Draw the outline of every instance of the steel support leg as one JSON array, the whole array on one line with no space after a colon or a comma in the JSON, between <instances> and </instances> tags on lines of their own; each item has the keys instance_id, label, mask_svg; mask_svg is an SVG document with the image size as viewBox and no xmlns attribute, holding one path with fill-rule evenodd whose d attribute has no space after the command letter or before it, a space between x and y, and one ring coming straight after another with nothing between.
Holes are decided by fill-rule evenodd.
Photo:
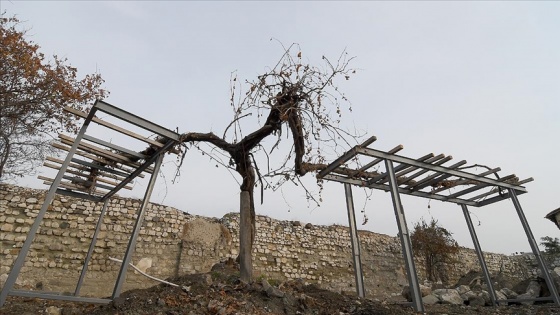
<instances>
[{"instance_id":1,"label":"steel support leg","mask_svg":"<svg viewBox=\"0 0 560 315\"><path fill-rule=\"evenodd\" d=\"M482 270L488 287L488 293L489 291L491 301L493 306L497 306L497 298L495 292L483 253L481 249L477 235L472 222L470 214L466 205L462 204L461 203L461 207L469 230L478 258Z\"/></svg>"},{"instance_id":2,"label":"steel support leg","mask_svg":"<svg viewBox=\"0 0 560 315\"><path fill-rule=\"evenodd\" d=\"M55 196L56 191L62 180L64 174L73 156L77 150L78 146L86 131L96 111L94 106L90 111L75 139L74 143L68 152L68 154L65 160L62 164L57 175L52 183L41 208L31 228L14 264L0 294L0 307L3 306L18 277L23 266L27 255L37 232L48 209Z\"/></svg>"},{"instance_id":3,"label":"steel support leg","mask_svg":"<svg viewBox=\"0 0 560 315\"><path fill-rule=\"evenodd\" d=\"M74 296L78 296L90 261L93 253L99 232L103 223L103 219L106 211L109 200L110 199L106 199L103 205L96 227L95 231L93 235L85 261L74 293Z\"/></svg>"},{"instance_id":4,"label":"steel support leg","mask_svg":"<svg viewBox=\"0 0 560 315\"><path fill-rule=\"evenodd\" d=\"M510 198L511 198L520 219L522 225L524 229L530 245L534 255L535 255L543 276L548 287L552 298L556 305L560 305L560 299L553 280L543 259L530 227L524 214L516 194L513 189L508 189Z\"/></svg>"},{"instance_id":5,"label":"steel support leg","mask_svg":"<svg viewBox=\"0 0 560 315\"><path fill-rule=\"evenodd\" d=\"M358 296L362 298L365 298L365 293L363 277L363 273L361 261L361 254L359 238L356 225L355 213L352 192L352 188L350 184L346 183L344 184L348 216L352 249L353 261L354 268L355 274L356 288Z\"/></svg>"},{"instance_id":6,"label":"steel support leg","mask_svg":"<svg viewBox=\"0 0 560 315\"><path fill-rule=\"evenodd\" d=\"M389 175L389 185L399 232L407 274L409 284L412 296L412 301L415 311L420 312L424 312L424 307L421 294L414 261L411 242L409 232L407 226L404 212L400 198L397 180L394 170L393 163L391 160L385 160L386 170Z\"/></svg>"},{"instance_id":7,"label":"steel support leg","mask_svg":"<svg viewBox=\"0 0 560 315\"><path fill-rule=\"evenodd\" d=\"M128 267L135 249L136 243L143 221L147 205L149 202L159 171L164 155L162 152L156 159L154 169L144 196L142 203L138 212L137 217L125 254L112 295L112 299L118 298L125 280Z\"/></svg>"}]
</instances>

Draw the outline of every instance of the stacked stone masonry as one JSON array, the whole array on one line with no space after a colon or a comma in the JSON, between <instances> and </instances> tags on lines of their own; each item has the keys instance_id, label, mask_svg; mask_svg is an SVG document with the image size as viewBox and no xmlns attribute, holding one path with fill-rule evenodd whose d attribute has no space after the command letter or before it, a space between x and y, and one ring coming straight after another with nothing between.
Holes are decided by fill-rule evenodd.
<instances>
[{"instance_id":1,"label":"stacked stone masonry","mask_svg":"<svg viewBox=\"0 0 560 315\"><path fill-rule=\"evenodd\" d=\"M280 280L299 279L336 291L355 292L349 232L347 226L318 226L292 221L281 221L258 215L256 224L257 230L253 256L255 277ZM238 256L239 215L231 212L220 219L192 215L164 205L149 204L132 262L150 275L163 279L187 273L206 272L217 262ZM89 201L61 196L57 196L48 210L26 260L16 285L28 289L61 292L73 292L102 207ZM134 223L141 200L115 197L110 201L82 289L82 295L101 297L111 295L120 264L109 260L109 256L122 260ZM43 203L45 191L0 184L0 286L3 284ZM399 238L366 231L359 231L366 291L369 297L382 299L398 295L407 282ZM490 273L503 273L508 276L522 278L530 274L522 258L486 252L485 257ZM470 270L480 270L475 252L463 247L457 257L458 263L451 266L451 283ZM153 286L158 284L130 269L123 290ZM421 282L424 274L421 262L416 262Z\"/></svg>"}]
</instances>

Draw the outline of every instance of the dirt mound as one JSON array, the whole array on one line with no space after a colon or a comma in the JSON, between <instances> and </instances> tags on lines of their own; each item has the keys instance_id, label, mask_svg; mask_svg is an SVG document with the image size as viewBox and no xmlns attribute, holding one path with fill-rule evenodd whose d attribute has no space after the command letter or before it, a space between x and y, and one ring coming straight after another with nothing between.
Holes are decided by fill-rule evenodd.
<instances>
[{"instance_id":1,"label":"dirt mound","mask_svg":"<svg viewBox=\"0 0 560 315\"><path fill-rule=\"evenodd\" d=\"M0 309L0 314L59 314L63 315L86 314L104 315L125 314L129 315L150 314L173 315L184 314L188 315L209 314L231 315L236 314L323 314L327 315L358 314L362 315L369 314L391 315L416 314L409 305L394 304L366 299L360 299L354 296L340 294L322 289L313 284L307 285L302 281L296 280L279 283L275 281L260 278L249 284L240 282L236 266L231 264L218 264L209 273L195 274L168 279L169 282L177 284L177 287L161 284L148 289L127 291L108 305L98 305L34 299L17 297L10 297L4 307ZM426 306L429 314L560 314L560 308L549 305L504 307L476 307L441 305Z\"/></svg>"}]
</instances>

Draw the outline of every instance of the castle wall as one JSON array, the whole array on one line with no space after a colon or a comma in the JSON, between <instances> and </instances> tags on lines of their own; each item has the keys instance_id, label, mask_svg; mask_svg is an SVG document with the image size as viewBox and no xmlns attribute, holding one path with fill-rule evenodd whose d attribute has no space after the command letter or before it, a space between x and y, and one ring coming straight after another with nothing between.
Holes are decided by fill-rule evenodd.
<instances>
[{"instance_id":1,"label":"castle wall","mask_svg":"<svg viewBox=\"0 0 560 315\"><path fill-rule=\"evenodd\" d=\"M350 240L348 226L319 226L290 221L281 221L257 215L257 230L253 256L255 278L260 276L281 281L288 279L300 279L332 290L355 292ZM217 262L238 256L239 215L232 212L220 219L195 216L165 205L149 204L133 257L132 262L151 275L163 279L187 273L206 272ZM18 287L73 293L102 207L88 201L58 195L47 212L16 283ZM111 295L120 265L108 257L122 259L134 224L140 200L115 197L110 201L82 289L80 294L101 297ZM0 286L4 282L43 203L46 191L1 184L0 189ZM367 231L359 231L365 284L368 296L382 299L400 294L403 285L407 283L399 238ZM516 278L527 276L529 272L523 261L516 256L486 253L485 258L491 273L499 273ZM456 258L459 263L450 266L451 283L470 270L480 270L475 250L462 248ZM130 269L123 290L148 287L158 284ZM421 282L424 274L421 261L417 261Z\"/></svg>"}]
</instances>

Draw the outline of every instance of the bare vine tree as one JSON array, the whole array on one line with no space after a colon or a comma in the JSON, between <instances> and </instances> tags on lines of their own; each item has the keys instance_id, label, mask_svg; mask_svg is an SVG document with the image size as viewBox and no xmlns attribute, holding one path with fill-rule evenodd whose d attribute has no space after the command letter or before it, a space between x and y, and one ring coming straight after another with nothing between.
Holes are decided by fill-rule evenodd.
<instances>
[{"instance_id":1,"label":"bare vine tree","mask_svg":"<svg viewBox=\"0 0 560 315\"><path fill-rule=\"evenodd\" d=\"M325 166L325 152L332 151L341 152L349 148L351 141L356 142L356 136L339 127L343 103L352 111L348 101L335 84L335 80L348 80L355 71L348 66L352 58L344 51L334 63L323 56L321 66L313 66L303 60L300 48L297 44L292 44L284 53L276 65L252 81L244 81L247 92L239 94L235 90L241 86L236 77L232 77L231 107L233 111L233 118L221 137L211 132L207 133L189 132L182 135L183 150L182 163L188 150L194 147L199 148L200 143L207 143L225 153L229 161L221 164L236 171L242 178L240 185L240 252L239 257L241 280L250 282L252 275L252 246L255 235L255 212L254 191L256 187L276 189L287 181L300 182L299 178L309 172L322 170ZM255 157L256 152L265 153L267 157L278 148L283 139L291 140L291 148L278 165L264 169L257 164ZM245 135L242 125L243 119L257 116L258 128ZM275 140L265 148L264 140L269 137ZM308 198L315 200L309 191L304 187Z\"/></svg>"}]
</instances>

